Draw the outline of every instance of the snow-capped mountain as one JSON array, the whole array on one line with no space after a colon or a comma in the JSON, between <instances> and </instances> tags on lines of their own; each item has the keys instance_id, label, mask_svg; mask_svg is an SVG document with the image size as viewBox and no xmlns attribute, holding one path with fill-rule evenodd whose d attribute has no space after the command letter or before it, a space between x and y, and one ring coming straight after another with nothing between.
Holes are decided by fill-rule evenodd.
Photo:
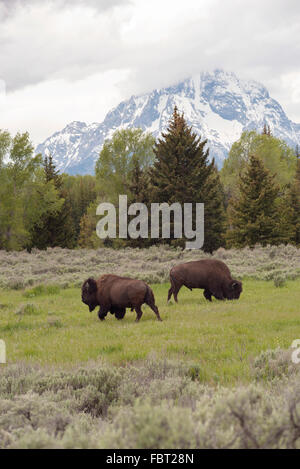
<instances>
[{"instance_id":1,"label":"snow-capped mountain","mask_svg":"<svg viewBox=\"0 0 300 469\"><path fill-rule=\"evenodd\" d=\"M300 143L300 124L293 123L286 115L279 103L270 97L266 87L254 81L241 81L235 74L217 70L211 73L205 72L187 79L175 86L155 90L149 93L139 96L133 96L128 100L122 102L107 114L103 122L90 124L75 121L66 126L63 130L55 133L42 144L37 147L37 151L45 155L51 153L60 171L64 171L70 174L93 174L94 166L105 139L110 138L116 129L134 127L140 127L145 130L153 133L155 137L165 130L175 105L183 112L187 121L199 135L207 139L211 157L214 157L219 167L227 156L232 143L238 139L244 130L256 129L261 131L265 123L269 125L274 136L284 139L287 143L293 147Z\"/></svg>"}]
</instances>

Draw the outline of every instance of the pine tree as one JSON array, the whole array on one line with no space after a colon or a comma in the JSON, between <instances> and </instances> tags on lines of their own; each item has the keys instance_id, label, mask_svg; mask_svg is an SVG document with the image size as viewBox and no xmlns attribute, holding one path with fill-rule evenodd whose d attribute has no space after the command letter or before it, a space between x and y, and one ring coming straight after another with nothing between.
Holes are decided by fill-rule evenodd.
<instances>
[{"instance_id":1,"label":"pine tree","mask_svg":"<svg viewBox=\"0 0 300 469\"><path fill-rule=\"evenodd\" d=\"M54 164L52 155L47 156L49 157L46 156L43 161L44 172L45 176L45 180L46 182L53 181L56 189L60 190L62 186L62 176L60 175L58 170L56 170L55 163Z\"/></svg>"},{"instance_id":2,"label":"pine tree","mask_svg":"<svg viewBox=\"0 0 300 469\"><path fill-rule=\"evenodd\" d=\"M156 158L150 173L153 191L153 202L166 202L170 204L177 202L182 203L193 203L195 208L195 203L205 203L205 235L204 250L211 252L222 244L222 233L224 221L224 208L222 198L222 191L219 178L213 161L209 162L209 150L205 148L208 140L203 140L193 132L186 122L183 114L179 114L177 107L175 108L167 130L155 144L154 151Z\"/></svg>"},{"instance_id":3,"label":"pine tree","mask_svg":"<svg viewBox=\"0 0 300 469\"><path fill-rule=\"evenodd\" d=\"M268 126L265 122L262 133L262 135L272 136L270 127L269 123Z\"/></svg>"},{"instance_id":4,"label":"pine tree","mask_svg":"<svg viewBox=\"0 0 300 469\"><path fill-rule=\"evenodd\" d=\"M225 202L225 196L218 171L216 167L214 167L214 171L207 181L207 195L205 198L205 239L204 250L211 253L220 247L225 246L225 234L226 216L224 200Z\"/></svg>"},{"instance_id":5,"label":"pine tree","mask_svg":"<svg viewBox=\"0 0 300 469\"><path fill-rule=\"evenodd\" d=\"M62 203L61 208L56 213L50 214L46 213L32 229L31 237L33 242L33 246L42 249L49 247L54 247L58 246L64 248L75 248L75 237L76 235L74 221L72 217L72 210L71 203L63 186L62 176L58 172L51 156L45 158L43 163L45 183L49 183L52 182L59 198Z\"/></svg>"},{"instance_id":6,"label":"pine tree","mask_svg":"<svg viewBox=\"0 0 300 469\"><path fill-rule=\"evenodd\" d=\"M275 177L264 166L262 161L254 155L251 155L245 172L240 176L239 191L239 197L230 203L229 208L230 227L227 236L228 241L230 246L241 247L248 246L253 247L258 243L262 245L273 244L277 244L282 241L281 232L279 211L276 203L279 192L279 188L274 181Z\"/></svg>"}]
</instances>

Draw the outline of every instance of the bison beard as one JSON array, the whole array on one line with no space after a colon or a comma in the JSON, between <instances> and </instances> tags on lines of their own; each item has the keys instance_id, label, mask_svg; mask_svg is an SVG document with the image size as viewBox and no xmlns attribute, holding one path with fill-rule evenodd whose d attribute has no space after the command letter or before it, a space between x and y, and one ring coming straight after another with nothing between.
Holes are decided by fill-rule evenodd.
<instances>
[{"instance_id":1,"label":"bison beard","mask_svg":"<svg viewBox=\"0 0 300 469\"><path fill-rule=\"evenodd\" d=\"M136 320L138 322L143 314L141 308L144 303L150 306L156 315L158 320L161 321L158 309L156 305L153 293L151 289L146 283L142 281L114 275L104 275L97 280L90 278L83 283L82 290L82 301L89 306L91 312L99 305L98 316L100 320L104 320L108 312L115 315L118 320L123 319L126 313L126 308L131 308L131 310L135 310L137 315Z\"/></svg>"},{"instance_id":2,"label":"bison beard","mask_svg":"<svg viewBox=\"0 0 300 469\"><path fill-rule=\"evenodd\" d=\"M206 259L198 261L194 261L178 265L172 268L170 272L170 277L171 287L168 293L168 302L173 295L176 302L178 293L181 287L185 286L191 290L194 288L204 289L203 295L208 301L212 301L212 296L219 300L230 299L228 300L238 299L242 291L242 283L232 278L229 268L222 261L210 259Z\"/></svg>"}]
</instances>

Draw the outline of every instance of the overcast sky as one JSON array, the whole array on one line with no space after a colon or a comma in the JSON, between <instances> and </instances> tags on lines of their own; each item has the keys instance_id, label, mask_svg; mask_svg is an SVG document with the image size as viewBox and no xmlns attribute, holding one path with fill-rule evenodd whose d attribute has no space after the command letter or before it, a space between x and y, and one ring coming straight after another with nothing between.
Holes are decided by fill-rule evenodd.
<instances>
[{"instance_id":1,"label":"overcast sky","mask_svg":"<svg viewBox=\"0 0 300 469\"><path fill-rule=\"evenodd\" d=\"M6 86L6 99L3 98L3 81L0 85L0 128L6 128L12 132L28 130L35 143L39 143L55 131L59 130L71 121L101 122L109 109L133 94L138 94L169 85L198 72L220 68L235 72L240 78L253 79L262 83L267 87L272 97L278 100L290 118L300 124L300 0L65 0L0 0L0 75Z\"/></svg>"}]
</instances>

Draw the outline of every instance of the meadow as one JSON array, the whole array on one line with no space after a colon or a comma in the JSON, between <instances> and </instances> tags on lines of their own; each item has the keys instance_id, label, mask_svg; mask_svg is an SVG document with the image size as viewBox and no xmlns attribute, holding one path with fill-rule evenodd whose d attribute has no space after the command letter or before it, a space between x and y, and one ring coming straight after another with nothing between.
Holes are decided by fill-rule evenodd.
<instances>
[{"instance_id":1,"label":"meadow","mask_svg":"<svg viewBox=\"0 0 300 469\"><path fill-rule=\"evenodd\" d=\"M300 447L300 366L292 363L290 346L295 339L300 339L300 251L290 245L238 251L218 250L214 256L227 262L235 276L243 280L243 292L239 301L207 302L199 290L180 289L178 304L166 302L169 285L166 281L169 268L176 263L205 256L201 254L160 247L143 250L126 249L118 251L108 249L75 251L56 249L29 254L0 252L0 338L5 340L7 348L7 365L0 365L0 447L111 447L115 448L272 447ZM163 321L159 324L150 308L143 306L144 314L139 324L134 323L135 313L129 311L121 322L109 314L104 322L99 321L96 312L90 313L81 300L80 284L89 275L97 276L107 272L119 272L141 277L151 283Z\"/></svg>"},{"instance_id":2,"label":"meadow","mask_svg":"<svg viewBox=\"0 0 300 469\"><path fill-rule=\"evenodd\" d=\"M239 301L207 302L200 291L195 290L191 292L183 287L179 294L179 303L166 303L168 284L152 285L163 322L156 321L155 315L147 306L143 306L144 314L139 324L135 323L135 313L128 310L124 320L118 321L110 313L103 323L99 321L96 312L89 313L88 309L81 301L81 293L79 288L71 288L60 290L58 286L37 287L23 291L6 291L1 293L0 337L6 341L8 362L26 361L43 365L69 365L82 363L99 358L115 365L123 365L145 359L149 354L154 354L159 358L184 360L194 366L202 382L219 382L227 384L239 382L248 382L251 378L251 360L262 351L279 347L287 349L295 338L300 338L300 318L299 314L300 294L300 280L288 281L282 288L275 287L272 282L245 280L243 293Z\"/></svg>"}]
</instances>

